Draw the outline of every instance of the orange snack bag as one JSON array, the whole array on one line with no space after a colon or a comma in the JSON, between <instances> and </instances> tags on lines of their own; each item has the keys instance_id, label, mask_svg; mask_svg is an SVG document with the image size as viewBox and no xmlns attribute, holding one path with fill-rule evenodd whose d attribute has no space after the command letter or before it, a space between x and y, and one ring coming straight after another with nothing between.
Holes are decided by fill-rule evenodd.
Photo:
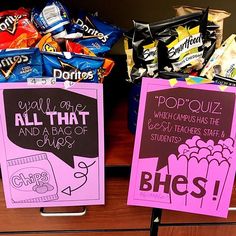
<instances>
[{"instance_id":1,"label":"orange snack bag","mask_svg":"<svg viewBox=\"0 0 236 236\"><path fill-rule=\"evenodd\" d=\"M41 39L36 46L37 47L38 47L40 51L55 52L61 52L61 49L59 45L52 37L50 33L49 33L45 35L41 38Z\"/></svg>"},{"instance_id":2,"label":"orange snack bag","mask_svg":"<svg viewBox=\"0 0 236 236\"><path fill-rule=\"evenodd\" d=\"M66 48L68 52L78 53L86 55L95 56L96 56L95 54L86 47L78 43L67 40L66 41Z\"/></svg>"},{"instance_id":3,"label":"orange snack bag","mask_svg":"<svg viewBox=\"0 0 236 236\"><path fill-rule=\"evenodd\" d=\"M30 47L35 45L37 41L42 37L29 19L29 12L27 9L23 8L19 8L18 10L9 10L1 12L0 13L0 49Z\"/></svg>"}]
</instances>

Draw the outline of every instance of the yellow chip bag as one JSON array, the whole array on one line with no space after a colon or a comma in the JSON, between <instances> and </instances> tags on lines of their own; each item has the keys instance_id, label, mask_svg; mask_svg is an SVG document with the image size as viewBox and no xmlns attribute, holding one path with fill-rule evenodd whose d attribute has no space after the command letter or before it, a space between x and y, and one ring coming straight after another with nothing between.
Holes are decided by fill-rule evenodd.
<instances>
[{"instance_id":1,"label":"yellow chip bag","mask_svg":"<svg viewBox=\"0 0 236 236\"><path fill-rule=\"evenodd\" d=\"M60 46L59 45L52 37L50 33L49 33L45 35L41 38L41 39L36 46L37 47L38 47L40 51L53 52L61 52Z\"/></svg>"}]
</instances>

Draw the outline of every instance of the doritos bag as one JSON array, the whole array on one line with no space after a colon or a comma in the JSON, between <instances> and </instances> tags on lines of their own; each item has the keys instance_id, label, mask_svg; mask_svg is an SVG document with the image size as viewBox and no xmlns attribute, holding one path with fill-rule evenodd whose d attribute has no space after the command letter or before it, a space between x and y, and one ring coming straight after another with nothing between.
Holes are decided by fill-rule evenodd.
<instances>
[{"instance_id":1,"label":"doritos bag","mask_svg":"<svg viewBox=\"0 0 236 236\"><path fill-rule=\"evenodd\" d=\"M104 77L109 74L114 64L114 62L110 60L98 57L82 55L73 53L66 52L62 53L47 53L42 53L44 69L45 76L53 77L57 79L62 81L67 80L75 82L83 81L84 82L91 82L95 83L102 82Z\"/></svg>"},{"instance_id":2,"label":"doritos bag","mask_svg":"<svg viewBox=\"0 0 236 236\"><path fill-rule=\"evenodd\" d=\"M91 51L97 55L102 55L107 52L110 51L111 47L117 42L122 35L122 31L117 27L113 25L107 23L99 19L98 17L84 13L85 12L80 12L76 21L76 22L71 25L71 28L70 33L82 32L83 33L83 37L76 39L74 39L74 41L86 47Z\"/></svg>"},{"instance_id":3,"label":"doritos bag","mask_svg":"<svg viewBox=\"0 0 236 236\"><path fill-rule=\"evenodd\" d=\"M23 8L19 8L18 10L11 10L0 12L0 49L15 48L21 48L34 46L41 36L29 19L29 11Z\"/></svg>"},{"instance_id":4,"label":"doritos bag","mask_svg":"<svg viewBox=\"0 0 236 236\"><path fill-rule=\"evenodd\" d=\"M42 75L42 61L40 53L38 48L32 48L30 49L5 50L0 51L0 82L26 82L28 77L41 77Z\"/></svg>"}]
</instances>

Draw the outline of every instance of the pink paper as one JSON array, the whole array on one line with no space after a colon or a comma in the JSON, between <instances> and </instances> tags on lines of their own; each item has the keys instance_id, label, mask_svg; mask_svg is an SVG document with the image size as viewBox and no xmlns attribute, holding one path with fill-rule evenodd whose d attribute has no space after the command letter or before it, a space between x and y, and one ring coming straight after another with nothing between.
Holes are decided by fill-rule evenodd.
<instances>
[{"instance_id":1,"label":"pink paper","mask_svg":"<svg viewBox=\"0 0 236 236\"><path fill-rule=\"evenodd\" d=\"M2 151L1 160L1 167L7 208L38 207L89 205L104 204L104 135L103 112L103 90L101 84L76 83L72 87L65 89L63 83L57 83L51 87L46 85L29 85L25 83L0 84L1 133L0 146Z\"/></svg>"},{"instance_id":2,"label":"pink paper","mask_svg":"<svg viewBox=\"0 0 236 236\"><path fill-rule=\"evenodd\" d=\"M158 79L144 78L142 84L141 94L135 142L128 198L128 204L175 210L222 217L227 217L235 174L235 127L236 129L235 98L236 88L209 84L188 85L184 82Z\"/></svg>"}]
</instances>

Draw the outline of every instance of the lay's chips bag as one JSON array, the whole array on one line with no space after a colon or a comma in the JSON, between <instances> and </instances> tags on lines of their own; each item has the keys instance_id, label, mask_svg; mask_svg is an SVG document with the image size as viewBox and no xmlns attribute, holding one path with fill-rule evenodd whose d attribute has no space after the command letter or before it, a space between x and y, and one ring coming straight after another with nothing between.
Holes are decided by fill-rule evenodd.
<instances>
[{"instance_id":1,"label":"lay's chips bag","mask_svg":"<svg viewBox=\"0 0 236 236\"><path fill-rule=\"evenodd\" d=\"M41 77L42 75L42 61L39 49L35 48L30 48L32 49L28 49L6 50L1 50L0 53L0 82L26 82L28 77Z\"/></svg>"},{"instance_id":2,"label":"lay's chips bag","mask_svg":"<svg viewBox=\"0 0 236 236\"><path fill-rule=\"evenodd\" d=\"M17 10L9 10L1 12L0 13L0 49L15 48L22 48L34 46L36 43L41 37L41 36L35 27L29 19L29 11L24 8L20 8Z\"/></svg>"},{"instance_id":3,"label":"lay's chips bag","mask_svg":"<svg viewBox=\"0 0 236 236\"><path fill-rule=\"evenodd\" d=\"M73 53L66 52L62 53L51 53L44 52L42 55L44 68L44 72L45 76L53 77L61 81L67 80L75 82L79 82L81 81L86 82L90 82L95 83L102 82L104 77L108 75L112 68L114 64L114 62L110 60L98 57L82 55Z\"/></svg>"}]
</instances>

